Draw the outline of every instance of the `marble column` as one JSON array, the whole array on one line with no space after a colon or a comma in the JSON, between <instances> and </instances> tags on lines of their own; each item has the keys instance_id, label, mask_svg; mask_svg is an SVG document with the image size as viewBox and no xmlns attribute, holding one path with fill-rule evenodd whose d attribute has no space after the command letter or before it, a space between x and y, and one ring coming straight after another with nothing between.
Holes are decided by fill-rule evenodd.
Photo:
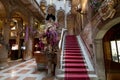
<instances>
[{"instance_id":1,"label":"marble column","mask_svg":"<svg viewBox=\"0 0 120 80\"><path fill-rule=\"evenodd\" d=\"M26 48L23 58L23 60L27 60L31 59L33 55L32 56L32 51L33 41L30 37L27 42L28 43L25 43Z\"/></svg>"},{"instance_id":2,"label":"marble column","mask_svg":"<svg viewBox=\"0 0 120 80\"><path fill-rule=\"evenodd\" d=\"M28 26L29 29L28 34L29 32L28 37L28 39L25 43L26 49L24 54L23 57L24 60L28 60L32 58L33 54L32 55L33 51L33 32L32 34L31 30L33 26L33 17L29 17L31 18L28 20L30 20L27 26Z\"/></svg>"},{"instance_id":3,"label":"marble column","mask_svg":"<svg viewBox=\"0 0 120 80\"><path fill-rule=\"evenodd\" d=\"M19 21L18 19L17 28L17 36L16 41L18 45L18 58L20 58L22 54L21 53L21 39L20 41L21 37L21 36L23 32L22 33L23 26L23 22L21 18Z\"/></svg>"},{"instance_id":4,"label":"marble column","mask_svg":"<svg viewBox=\"0 0 120 80\"><path fill-rule=\"evenodd\" d=\"M3 34L2 32L3 38L3 42L1 47L0 48L0 69L4 69L4 68L8 67L8 61L7 63L8 57L9 43L9 37L10 31L9 22L5 22L7 23L3 22Z\"/></svg>"},{"instance_id":5,"label":"marble column","mask_svg":"<svg viewBox=\"0 0 120 80\"><path fill-rule=\"evenodd\" d=\"M105 69L104 65L105 66L104 62L104 58L103 47L102 43L103 45L102 40L102 39L96 39L95 42L95 49L96 47L95 51L96 49L95 54L96 60L95 67L96 65L96 70L99 80L106 80L105 77L106 79L105 73Z\"/></svg>"}]
</instances>

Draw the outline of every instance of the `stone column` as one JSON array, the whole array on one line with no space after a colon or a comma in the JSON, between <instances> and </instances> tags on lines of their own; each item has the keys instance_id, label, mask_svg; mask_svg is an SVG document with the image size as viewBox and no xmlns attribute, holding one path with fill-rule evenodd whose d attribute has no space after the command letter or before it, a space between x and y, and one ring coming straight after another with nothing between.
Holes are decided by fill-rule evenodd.
<instances>
[{"instance_id":1,"label":"stone column","mask_svg":"<svg viewBox=\"0 0 120 80\"><path fill-rule=\"evenodd\" d=\"M96 65L96 70L99 80L106 80L105 77L106 79L105 74L105 69L104 65L105 66L104 62L104 58L103 47L102 43L103 45L102 40L103 39L98 39L96 40L95 41L95 50L96 48L95 54L96 60L95 67Z\"/></svg>"},{"instance_id":2,"label":"stone column","mask_svg":"<svg viewBox=\"0 0 120 80\"><path fill-rule=\"evenodd\" d=\"M22 54L21 53L21 39L20 41L21 38L23 26L23 22L21 18L19 21L18 19L17 28L17 34L16 41L18 45L18 58L20 58Z\"/></svg>"},{"instance_id":3,"label":"stone column","mask_svg":"<svg viewBox=\"0 0 120 80\"><path fill-rule=\"evenodd\" d=\"M9 43L9 37L10 31L9 22L4 23L6 22L4 20L3 27L3 35L2 33L3 37L3 42L1 47L0 48L0 69L3 69L7 67L8 66L7 59L8 61L8 57Z\"/></svg>"},{"instance_id":4,"label":"stone column","mask_svg":"<svg viewBox=\"0 0 120 80\"><path fill-rule=\"evenodd\" d=\"M25 52L23 56L23 59L26 60L31 59L33 55L32 52L33 54L33 34L31 30L32 30L33 24L33 17L32 17L28 20L30 20L27 26L28 26L29 32L28 30L29 35L28 33L28 39L25 43L26 48Z\"/></svg>"}]
</instances>

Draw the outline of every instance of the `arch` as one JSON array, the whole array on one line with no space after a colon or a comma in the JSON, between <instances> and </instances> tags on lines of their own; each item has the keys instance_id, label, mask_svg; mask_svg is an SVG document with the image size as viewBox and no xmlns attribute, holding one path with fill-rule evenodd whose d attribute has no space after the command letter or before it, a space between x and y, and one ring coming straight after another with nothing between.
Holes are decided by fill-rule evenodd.
<instances>
[{"instance_id":1,"label":"arch","mask_svg":"<svg viewBox=\"0 0 120 80\"><path fill-rule=\"evenodd\" d=\"M99 30L99 31L95 37L94 41L94 45L95 51L94 52L96 57L95 64L95 65L97 69L96 68L98 76L101 80L106 80L105 66L104 56L103 47L103 38L107 32L109 30L115 25L119 23L120 23L120 17L118 17L110 21L103 26L101 30Z\"/></svg>"},{"instance_id":2,"label":"arch","mask_svg":"<svg viewBox=\"0 0 120 80\"><path fill-rule=\"evenodd\" d=\"M17 15L23 19L26 23L29 21L29 16L26 10L26 13L24 9L23 11L22 8L17 8L15 9L10 12L10 18L11 18L15 15Z\"/></svg>"},{"instance_id":3,"label":"arch","mask_svg":"<svg viewBox=\"0 0 120 80\"><path fill-rule=\"evenodd\" d=\"M115 25L119 23L120 23L120 17L118 17L112 20L108 23L104 25L102 29L98 32L95 38L96 39L102 39L108 30L114 26Z\"/></svg>"}]
</instances>

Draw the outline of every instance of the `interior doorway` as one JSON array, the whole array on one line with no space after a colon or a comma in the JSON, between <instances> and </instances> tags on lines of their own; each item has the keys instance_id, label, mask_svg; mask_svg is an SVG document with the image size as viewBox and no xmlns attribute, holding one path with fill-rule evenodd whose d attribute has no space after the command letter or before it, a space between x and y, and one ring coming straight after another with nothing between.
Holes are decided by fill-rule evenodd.
<instances>
[{"instance_id":1,"label":"interior doorway","mask_svg":"<svg viewBox=\"0 0 120 80\"><path fill-rule=\"evenodd\" d=\"M110 29L109 30L105 35L103 39L103 44L104 54L105 68L106 72L107 80L120 80L120 76L119 78L120 72L120 24L118 24L114 26Z\"/></svg>"}]
</instances>

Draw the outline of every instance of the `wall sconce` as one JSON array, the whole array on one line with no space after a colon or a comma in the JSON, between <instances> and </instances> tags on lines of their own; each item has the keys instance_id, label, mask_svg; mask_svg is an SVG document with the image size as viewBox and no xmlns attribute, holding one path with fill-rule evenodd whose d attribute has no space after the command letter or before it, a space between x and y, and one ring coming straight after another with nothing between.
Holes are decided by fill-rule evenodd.
<instances>
[{"instance_id":1,"label":"wall sconce","mask_svg":"<svg viewBox=\"0 0 120 80\"><path fill-rule=\"evenodd\" d=\"M81 5L79 5L81 4L77 5L76 10L78 13L82 14L86 14L86 13L82 11Z\"/></svg>"}]
</instances>

